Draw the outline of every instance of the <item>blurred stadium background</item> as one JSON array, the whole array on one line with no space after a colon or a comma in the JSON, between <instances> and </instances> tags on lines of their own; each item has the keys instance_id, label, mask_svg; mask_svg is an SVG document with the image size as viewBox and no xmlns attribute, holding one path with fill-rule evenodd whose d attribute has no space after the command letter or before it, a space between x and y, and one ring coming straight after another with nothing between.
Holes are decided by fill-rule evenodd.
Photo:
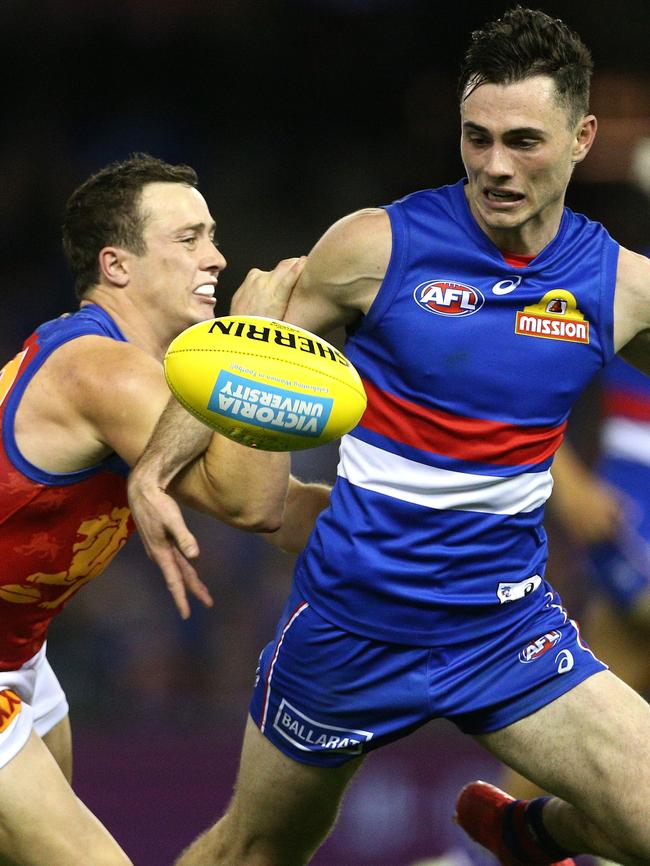
<instances>
[{"instance_id":1,"label":"blurred stadium background","mask_svg":"<svg viewBox=\"0 0 650 866\"><path fill-rule=\"evenodd\" d=\"M455 181L461 174L455 81L461 53L471 30L505 9L508 3L462 1L448 6L424 0L0 0L1 117L0 278L4 300L0 328L1 362L8 360L37 323L76 306L59 241L60 216L67 196L90 172L137 149L195 167L218 225L218 237L230 265L220 283L219 313L227 311L229 296L251 266L270 268L279 258L305 253L331 221L356 208L381 204L419 188ZM161 580L134 538L108 572L77 596L51 632L50 657L68 694L76 743L76 783L79 793L109 826L139 866L164 865L223 809L229 797L258 652L270 637L290 582L292 561L260 540L196 517L191 519L202 541L201 571L217 600L214 611L195 610L189 623L179 621ZM374 756L351 788L338 828L314 861L317 866L403 866L461 841L450 819L456 789L473 776L497 780L499 767L446 723L437 723ZM597 66L592 105L602 124L596 146L576 176L573 195L578 206L597 206L605 222L613 206L624 230L650 239L649 214L626 194L650 141L650 14L645 0L565 0L530 3L573 24L590 46ZM554 574L568 604L578 613L585 584L580 555L554 526ZM333 480L337 448L326 447L296 456L293 470L304 477ZM579 407L573 428L588 432L594 409L588 397ZM596 438L581 439L587 455Z\"/></svg>"}]
</instances>

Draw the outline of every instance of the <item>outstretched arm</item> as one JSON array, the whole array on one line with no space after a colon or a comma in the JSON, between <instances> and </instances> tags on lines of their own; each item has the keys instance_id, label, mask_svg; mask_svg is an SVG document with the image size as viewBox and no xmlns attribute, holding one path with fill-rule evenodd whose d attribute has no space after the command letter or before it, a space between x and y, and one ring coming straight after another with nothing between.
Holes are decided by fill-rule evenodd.
<instances>
[{"instance_id":1,"label":"outstretched arm","mask_svg":"<svg viewBox=\"0 0 650 866\"><path fill-rule=\"evenodd\" d=\"M160 567L181 615L187 618L189 611L185 589L189 589L206 604L212 604L207 588L202 584L189 560L198 555L198 544L186 525L179 507L167 490L197 510L206 511L232 525L253 531L272 531L279 526L286 491L290 462L288 455L251 450L211 431L187 412L171 398L129 479L129 499L133 515L148 554ZM247 276L231 306L232 314L254 314L282 318L292 291L304 265L304 258L283 261L270 273L254 269Z\"/></svg>"},{"instance_id":2,"label":"outstretched arm","mask_svg":"<svg viewBox=\"0 0 650 866\"><path fill-rule=\"evenodd\" d=\"M183 409L174 398L170 398L142 457L131 475L129 486L130 507L147 553L159 566L181 615L186 619L189 615L186 588L209 607L213 603L208 591L200 580L191 562L199 553L198 543L187 527L176 499L200 511L212 514L230 525L251 531L273 531L279 526L285 499L291 460L288 454L262 452L250 449L212 432Z\"/></svg>"}]
</instances>

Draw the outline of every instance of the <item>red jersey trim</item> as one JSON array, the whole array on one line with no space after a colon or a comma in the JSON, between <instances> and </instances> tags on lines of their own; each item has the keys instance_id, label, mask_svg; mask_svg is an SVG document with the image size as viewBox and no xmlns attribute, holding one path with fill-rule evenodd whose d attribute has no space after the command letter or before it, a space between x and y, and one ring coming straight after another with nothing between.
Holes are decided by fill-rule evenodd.
<instances>
[{"instance_id":1,"label":"red jersey trim","mask_svg":"<svg viewBox=\"0 0 650 866\"><path fill-rule=\"evenodd\" d=\"M515 466L539 464L552 456L561 443L567 422L554 426L539 426L523 427L503 422L465 417L439 410L431 410L378 389L367 381L363 381L369 403L360 423L363 428L418 449L462 460L489 464Z\"/></svg>"}]
</instances>

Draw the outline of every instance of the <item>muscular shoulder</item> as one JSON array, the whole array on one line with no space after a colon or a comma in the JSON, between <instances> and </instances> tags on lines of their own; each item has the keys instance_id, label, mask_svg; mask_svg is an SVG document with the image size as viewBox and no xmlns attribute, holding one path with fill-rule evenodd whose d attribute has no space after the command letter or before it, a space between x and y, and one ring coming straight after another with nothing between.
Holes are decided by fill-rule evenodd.
<instances>
[{"instance_id":1,"label":"muscular shoulder","mask_svg":"<svg viewBox=\"0 0 650 866\"><path fill-rule=\"evenodd\" d=\"M287 316L289 320L315 331L324 332L339 325L346 324L368 311L386 273L391 252L392 240L389 217L384 209L365 209L353 213L337 221L323 235L309 254L305 268L292 297Z\"/></svg>"},{"instance_id":2,"label":"muscular shoulder","mask_svg":"<svg viewBox=\"0 0 650 866\"><path fill-rule=\"evenodd\" d=\"M85 335L65 343L52 354L31 381L21 402L16 419L16 431L21 449L27 458L42 468L52 471L72 471L94 463L111 451L116 451L130 464L137 458L169 396L161 365L158 361L134 345L97 335Z\"/></svg>"},{"instance_id":3,"label":"muscular shoulder","mask_svg":"<svg viewBox=\"0 0 650 866\"><path fill-rule=\"evenodd\" d=\"M57 380L58 386L71 394L72 398L92 394L95 390L106 398L109 389L124 393L132 387L137 387L143 375L148 378L153 374L161 376L161 364L151 356L133 344L98 335L84 335L66 343L56 350L48 360L45 368L49 376Z\"/></svg>"},{"instance_id":4,"label":"muscular shoulder","mask_svg":"<svg viewBox=\"0 0 650 866\"><path fill-rule=\"evenodd\" d=\"M615 332L615 346L617 351L627 344L639 334L650 330L650 258L621 247L618 262L614 310Z\"/></svg>"}]
</instances>

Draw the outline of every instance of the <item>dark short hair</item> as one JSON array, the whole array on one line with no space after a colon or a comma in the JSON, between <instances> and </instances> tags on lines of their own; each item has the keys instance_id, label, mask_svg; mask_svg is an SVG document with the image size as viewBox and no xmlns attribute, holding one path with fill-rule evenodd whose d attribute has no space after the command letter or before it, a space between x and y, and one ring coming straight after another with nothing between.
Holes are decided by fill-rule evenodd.
<instances>
[{"instance_id":1,"label":"dark short hair","mask_svg":"<svg viewBox=\"0 0 650 866\"><path fill-rule=\"evenodd\" d=\"M541 11L518 6L507 11L501 18L488 23L483 28L472 33L471 40L463 61L459 81L459 96L461 101L478 86L485 83L504 84L515 83L536 75L547 75L553 79L559 100L568 108L571 126L588 113L590 82L593 66L590 52L579 36L560 19L553 18Z\"/></svg>"},{"instance_id":2,"label":"dark short hair","mask_svg":"<svg viewBox=\"0 0 650 866\"><path fill-rule=\"evenodd\" d=\"M137 255L143 255L146 251L143 233L146 217L140 210L141 193L146 185L157 182L178 183L196 187L199 180L194 169L186 165L172 165L145 153L134 153L125 160L113 162L91 176L72 193L66 205L62 228L63 248L75 281L75 289L78 298L99 281L99 251L106 246L113 245L122 247Z\"/></svg>"}]
</instances>

